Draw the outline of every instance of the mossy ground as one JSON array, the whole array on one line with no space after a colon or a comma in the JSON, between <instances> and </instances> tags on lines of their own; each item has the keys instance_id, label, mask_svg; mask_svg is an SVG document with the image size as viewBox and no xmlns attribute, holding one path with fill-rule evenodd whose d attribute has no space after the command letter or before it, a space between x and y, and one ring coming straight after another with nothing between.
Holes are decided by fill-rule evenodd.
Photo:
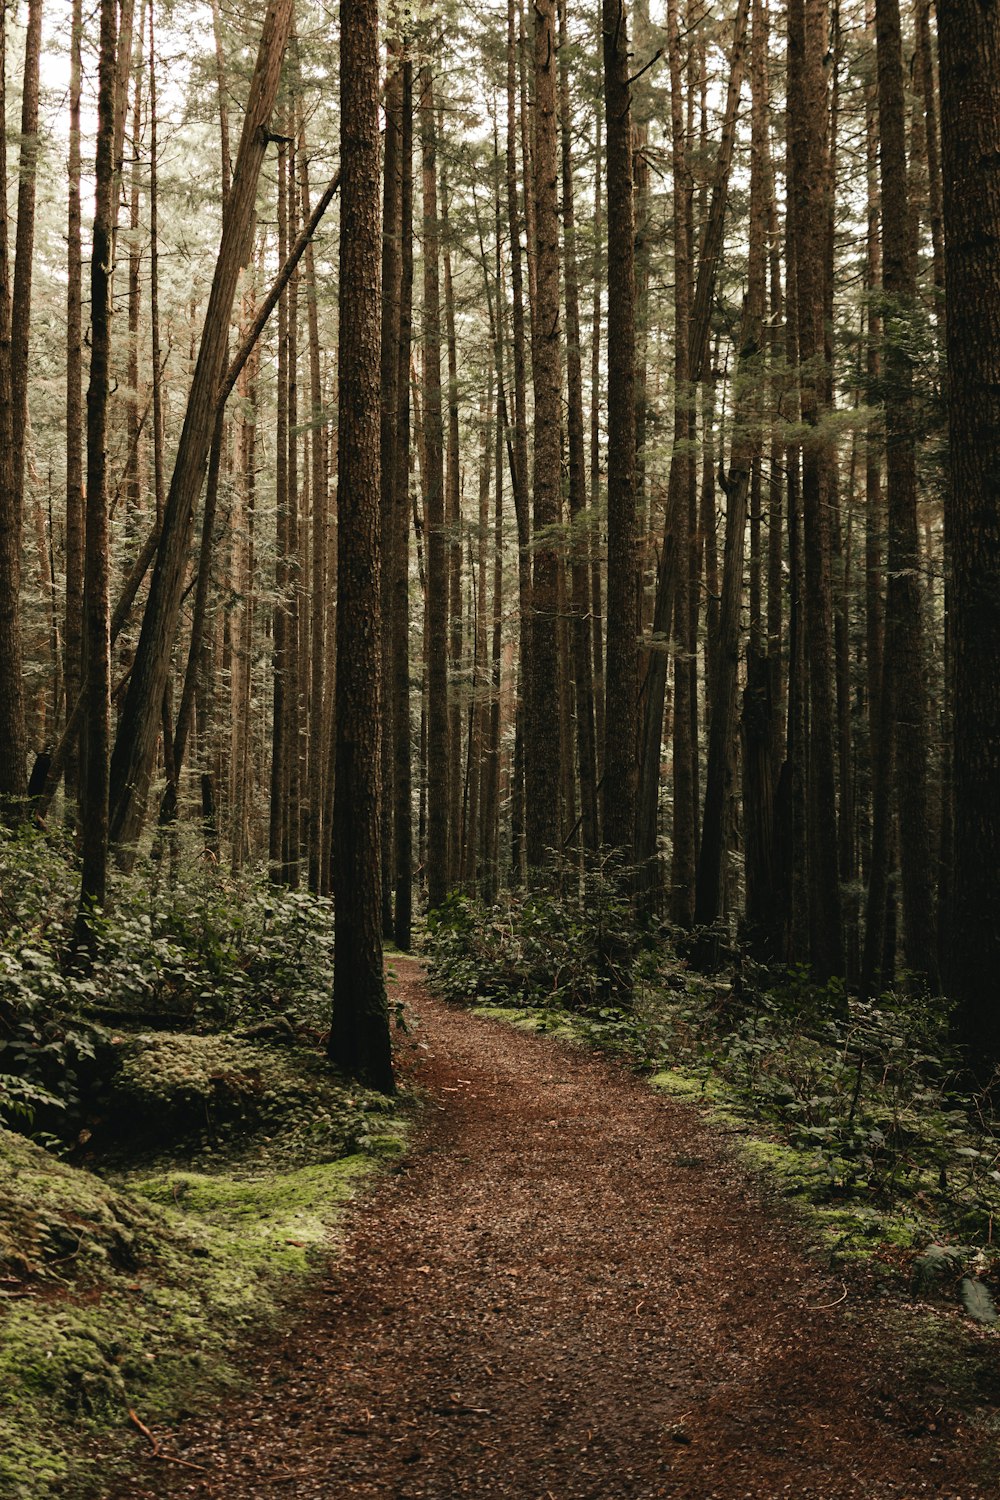
<instances>
[{"instance_id":1,"label":"mossy ground","mask_svg":"<svg viewBox=\"0 0 1000 1500\"><path fill-rule=\"evenodd\" d=\"M16 1500L91 1494L96 1483L86 1437L126 1421L131 1407L146 1421L167 1419L201 1402L236 1378L228 1358L242 1331L266 1321L327 1250L345 1201L366 1174L404 1148L405 1125L387 1099L338 1085L319 1056L303 1047L176 1035L130 1039L117 1092L135 1108L134 1161L117 1148L111 1180L58 1158L18 1136L0 1130L0 1495ZM181 1136L169 1150L153 1151L147 1123L157 1119Z\"/></svg>"}]
</instances>

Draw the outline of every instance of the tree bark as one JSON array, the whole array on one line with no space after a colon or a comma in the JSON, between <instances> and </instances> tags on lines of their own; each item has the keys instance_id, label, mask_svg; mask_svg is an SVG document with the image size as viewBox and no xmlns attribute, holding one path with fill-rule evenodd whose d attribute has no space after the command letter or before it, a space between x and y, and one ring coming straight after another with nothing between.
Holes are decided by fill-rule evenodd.
<instances>
[{"instance_id":1,"label":"tree bark","mask_svg":"<svg viewBox=\"0 0 1000 1500\"><path fill-rule=\"evenodd\" d=\"M381 624L380 617L380 457L379 453L380 191L378 0L342 0L340 57L342 194L339 281L341 291L338 361L338 574L335 798L333 828L333 880L335 915L334 995L329 1054L336 1067L367 1085L392 1093L394 1086L382 953L379 844Z\"/></svg>"},{"instance_id":2,"label":"tree bark","mask_svg":"<svg viewBox=\"0 0 1000 1500\"><path fill-rule=\"evenodd\" d=\"M424 403L423 422L426 463L427 592L427 822L428 826L427 885L430 910L441 906L452 880L448 862L448 775L447 626L448 588L445 513L441 363L441 310L440 306L436 120L432 77L429 65L421 67L420 117L423 171L423 252L424 270L423 305Z\"/></svg>"},{"instance_id":3,"label":"tree bark","mask_svg":"<svg viewBox=\"0 0 1000 1500\"><path fill-rule=\"evenodd\" d=\"M949 986L960 1007L959 1024L968 1053L980 1070L987 1071L1000 1057L1000 1012L996 1000L996 978L1000 965L1000 923L997 919L997 891L1000 886L1000 700L996 664L1000 656L1000 486L996 459L1000 430L1000 180L996 169L1000 147L1000 11L995 0L938 0L949 382L950 547L952 567L954 671L954 876Z\"/></svg>"},{"instance_id":4,"label":"tree bark","mask_svg":"<svg viewBox=\"0 0 1000 1500\"><path fill-rule=\"evenodd\" d=\"M566 32L566 0L562 0L560 11L560 116L563 222L564 291L566 312L567 422L569 470L568 492L570 523L572 659L575 698L576 744L579 773L582 842L588 855L597 851L598 839L597 777L594 717L594 686L591 654L589 557L590 553L584 439L583 392L576 229L575 225L568 47Z\"/></svg>"},{"instance_id":5,"label":"tree bark","mask_svg":"<svg viewBox=\"0 0 1000 1500\"><path fill-rule=\"evenodd\" d=\"M623 0L603 0L602 18L607 167L608 403L608 538L605 741L603 781L603 840L619 862L631 863L635 851L637 780L636 758L638 670L636 636L635 485L635 310L634 221L628 34Z\"/></svg>"},{"instance_id":6,"label":"tree bark","mask_svg":"<svg viewBox=\"0 0 1000 1500\"><path fill-rule=\"evenodd\" d=\"M562 403L557 192L557 49L555 0L542 0L535 4L534 47L535 117L533 160L535 301L532 334L532 374L534 397L533 548L531 650L526 680L527 696L524 743L526 818L526 855L529 872L549 864L560 841L561 760L559 731L558 576L561 564L558 533L561 517L561 435Z\"/></svg>"},{"instance_id":7,"label":"tree bark","mask_svg":"<svg viewBox=\"0 0 1000 1500\"><path fill-rule=\"evenodd\" d=\"M160 711L177 625L187 555L195 508L208 460L219 388L222 379L229 323L238 276L249 255L258 176L269 139L268 124L272 112L292 16L292 0L269 0L250 92L205 322L163 519L163 529L141 633L116 736L111 768L111 839L126 848L133 846L142 823L159 729Z\"/></svg>"},{"instance_id":8,"label":"tree bark","mask_svg":"<svg viewBox=\"0 0 1000 1500\"><path fill-rule=\"evenodd\" d=\"M110 721L110 690L109 551L107 493L107 413L110 378L111 290L114 220L114 148L117 0L101 0L94 222L91 269L90 375L87 396L87 487L84 601L84 676L86 683L81 821L82 851L80 904L73 945L82 952L92 948L95 938L93 919L103 907L107 896Z\"/></svg>"},{"instance_id":9,"label":"tree bark","mask_svg":"<svg viewBox=\"0 0 1000 1500\"><path fill-rule=\"evenodd\" d=\"M394 776L394 941L405 952L411 947L413 860L412 803L412 747L409 645L409 554L410 414L409 375L412 333L413 236L413 184L412 161L413 131L413 64L406 54L402 66L400 175L401 179L400 218L401 263L397 358L397 407L393 504L393 583L392 616Z\"/></svg>"}]
</instances>

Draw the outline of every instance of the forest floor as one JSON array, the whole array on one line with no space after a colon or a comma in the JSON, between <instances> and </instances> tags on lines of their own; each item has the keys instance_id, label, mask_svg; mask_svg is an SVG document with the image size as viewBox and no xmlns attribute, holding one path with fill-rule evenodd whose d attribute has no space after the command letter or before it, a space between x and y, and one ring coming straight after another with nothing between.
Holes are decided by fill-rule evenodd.
<instances>
[{"instance_id":1,"label":"forest floor","mask_svg":"<svg viewBox=\"0 0 1000 1500\"><path fill-rule=\"evenodd\" d=\"M245 1392L155 1438L172 1463L145 1454L105 1500L189 1495L244 1500L289 1496L349 1500L450 1500L462 1496L538 1500L820 1497L835 1500L930 1496L969 1500L999 1493L982 1429L1000 1404L1000 1359L993 1333L982 1333L973 1406L959 1404L934 1323L954 1329L955 1317L875 1297L861 1273L845 1281L813 1253L788 1207L741 1163L731 1143L693 1106L654 1094L643 1080L572 1045L526 1034L430 997L418 961L395 958L395 998L404 1000L411 1032L400 1049L400 1073L426 1100L410 1154L360 1198L348 1217L344 1246L324 1280L275 1336L247 1355Z\"/></svg>"}]
</instances>

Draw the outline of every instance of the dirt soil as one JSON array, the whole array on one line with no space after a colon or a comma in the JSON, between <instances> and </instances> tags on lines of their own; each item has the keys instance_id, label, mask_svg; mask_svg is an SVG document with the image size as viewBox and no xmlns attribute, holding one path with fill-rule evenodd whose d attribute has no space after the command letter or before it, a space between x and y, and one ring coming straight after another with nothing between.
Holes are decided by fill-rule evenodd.
<instances>
[{"instance_id":1,"label":"dirt soil","mask_svg":"<svg viewBox=\"0 0 1000 1500\"><path fill-rule=\"evenodd\" d=\"M400 1072L430 1097L423 1127L402 1170L384 1176L352 1212L344 1252L294 1323L249 1357L249 1393L157 1437L165 1452L209 1471L140 1457L133 1477L107 1500L189 1495L244 1500L289 1496L338 1500L451 1500L460 1497L550 1500L819 1497L823 1500L996 1496L975 1438L931 1391L913 1390L891 1345L877 1338L878 1311L804 1250L790 1221L692 1107L656 1095L638 1078L572 1047L472 1016L428 997L417 962L393 959L414 1030L401 1046Z\"/></svg>"}]
</instances>

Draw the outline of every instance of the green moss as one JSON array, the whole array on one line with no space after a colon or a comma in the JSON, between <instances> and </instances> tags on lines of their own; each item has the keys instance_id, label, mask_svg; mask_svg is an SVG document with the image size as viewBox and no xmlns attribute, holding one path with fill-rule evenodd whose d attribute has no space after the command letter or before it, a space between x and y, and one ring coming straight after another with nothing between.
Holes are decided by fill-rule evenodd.
<instances>
[{"instance_id":1,"label":"green moss","mask_svg":"<svg viewBox=\"0 0 1000 1500\"><path fill-rule=\"evenodd\" d=\"M0 1494L21 1500L89 1493L86 1464L78 1455L85 1433L121 1423L132 1406L147 1420L162 1420L213 1396L236 1378L229 1356L245 1327L273 1318L297 1282L328 1249L345 1203L364 1176L405 1149L405 1126L393 1112L396 1102L347 1088L322 1068L300 1075L300 1108L282 1120L276 1104L274 1133L240 1141L241 1149L212 1153L213 1169L193 1171L170 1165L108 1182L0 1130L0 1264L8 1278L21 1280L17 1295L0 1298ZM348 1156L337 1155L348 1135L356 1146ZM191 1054L207 1059L212 1049L196 1047ZM289 1076L296 1060L286 1053Z\"/></svg>"},{"instance_id":2,"label":"green moss","mask_svg":"<svg viewBox=\"0 0 1000 1500\"><path fill-rule=\"evenodd\" d=\"M657 1090L679 1098L712 1102L720 1100L722 1096L722 1090L712 1076L675 1069L665 1069L654 1073L649 1080L650 1086Z\"/></svg>"},{"instance_id":3,"label":"green moss","mask_svg":"<svg viewBox=\"0 0 1000 1500\"><path fill-rule=\"evenodd\" d=\"M87 1172L81 1172L28 1140L0 1128L0 1275L61 1281L102 1275L106 1266L127 1270L135 1266L147 1251L157 1231L156 1220L146 1207Z\"/></svg>"},{"instance_id":4,"label":"green moss","mask_svg":"<svg viewBox=\"0 0 1000 1500\"><path fill-rule=\"evenodd\" d=\"M580 1028L574 1025L573 1017L558 1012L541 1009L524 1009L488 1004L472 1008L471 1014L487 1019L500 1020L518 1030L533 1034L542 1034L579 1045L587 1045L587 1039Z\"/></svg>"},{"instance_id":5,"label":"green moss","mask_svg":"<svg viewBox=\"0 0 1000 1500\"><path fill-rule=\"evenodd\" d=\"M141 1181L134 1186L140 1195L171 1210L212 1256L248 1269L261 1265L268 1271L303 1272L311 1253L326 1246L336 1206L349 1196L357 1179L371 1171L374 1163L370 1156L355 1155L341 1160L301 1168L289 1173L247 1178L180 1172Z\"/></svg>"}]
</instances>

